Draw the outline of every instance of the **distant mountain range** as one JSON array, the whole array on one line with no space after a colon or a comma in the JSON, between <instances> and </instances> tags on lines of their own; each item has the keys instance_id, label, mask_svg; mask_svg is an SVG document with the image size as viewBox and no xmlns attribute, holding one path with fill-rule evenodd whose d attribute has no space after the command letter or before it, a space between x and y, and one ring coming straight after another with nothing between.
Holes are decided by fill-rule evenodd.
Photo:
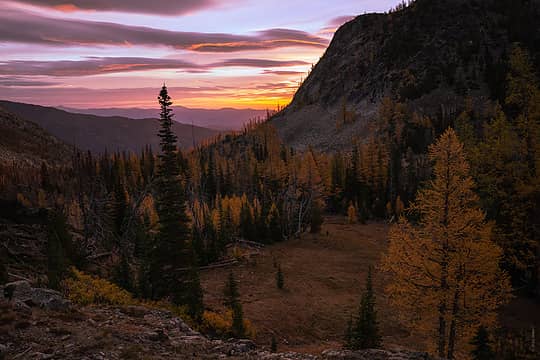
<instances>
[{"instance_id":1,"label":"distant mountain range","mask_svg":"<svg viewBox=\"0 0 540 360\"><path fill-rule=\"evenodd\" d=\"M244 109L225 108L219 109L210 109L188 108L181 106L173 106L174 120L188 125L193 124L197 126L223 131L236 130L241 130L242 126L251 120L266 117L266 110ZM129 108L105 108L83 109L69 108L60 106L56 108L73 113L87 114L101 116L118 116L136 119L159 118L159 109Z\"/></svg>"},{"instance_id":2,"label":"distant mountain range","mask_svg":"<svg viewBox=\"0 0 540 360\"><path fill-rule=\"evenodd\" d=\"M157 135L159 124L158 120L154 118L140 119L134 119L118 116L101 116L73 113L55 108L5 101L0 101L0 107L22 119L35 123L52 135L69 145L73 145L82 150L89 150L95 153L121 151L129 151L138 152L148 144L157 150L160 141ZM178 137L179 145L183 148L187 148L199 143L204 140L216 136L218 131L197 126L175 123L172 129Z\"/></svg>"}]
</instances>

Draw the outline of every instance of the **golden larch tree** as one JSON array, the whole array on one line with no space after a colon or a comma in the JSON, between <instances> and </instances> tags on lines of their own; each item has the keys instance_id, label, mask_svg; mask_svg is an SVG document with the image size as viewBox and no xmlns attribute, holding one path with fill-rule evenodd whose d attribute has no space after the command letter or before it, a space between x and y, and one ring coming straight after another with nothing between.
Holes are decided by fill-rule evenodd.
<instances>
[{"instance_id":1,"label":"golden larch tree","mask_svg":"<svg viewBox=\"0 0 540 360\"><path fill-rule=\"evenodd\" d=\"M418 216L418 222L414 224L403 217L389 231L389 248L382 261L382 269L391 274L391 280L386 289L392 304L405 324L435 340L433 344L438 356L454 359L457 351L466 348L474 332L480 325L491 327L495 325L498 307L508 301L511 289L507 275L499 267L502 251L491 239L491 225L486 222L484 213L478 206L478 198L472 190L474 184L469 172L462 145L452 129L448 129L429 150L430 159L434 162L434 177L424 189L420 190L415 201L409 210Z\"/></svg>"}]
</instances>

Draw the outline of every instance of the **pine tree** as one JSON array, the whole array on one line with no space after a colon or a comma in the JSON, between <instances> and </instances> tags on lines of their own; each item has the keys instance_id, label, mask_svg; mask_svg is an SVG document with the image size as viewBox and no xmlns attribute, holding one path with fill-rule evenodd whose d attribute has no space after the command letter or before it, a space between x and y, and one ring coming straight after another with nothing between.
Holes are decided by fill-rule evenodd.
<instances>
[{"instance_id":1,"label":"pine tree","mask_svg":"<svg viewBox=\"0 0 540 360\"><path fill-rule=\"evenodd\" d=\"M187 306L187 313L192 319L198 323L202 322L202 317L204 312L203 291L200 282L199 271L196 265L192 265L189 270L187 279L185 282L185 286L186 288L184 292L176 302L184 304Z\"/></svg>"},{"instance_id":2,"label":"pine tree","mask_svg":"<svg viewBox=\"0 0 540 360\"><path fill-rule=\"evenodd\" d=\"M352 316L351 316L348 321L345 333L345 343L344 348L347 349L352 349L353 345L352 346L353 338L353 320Z\"/></svg>"},{"instance_id":3,"label":"pine tree","mask_svg":"<svg viewBox=\"0 0 540 360\"><path fill-rule=\"evenodd\" d=\"M243 317L243 311L240 299L240 295L238 289L238 285L234 277L232 270L229 274L223 293L224 293L224 303L232 312L232 332L234 337L239 338L245 336L245 329Z\"/></svg>"},{"instance_id":4,"label":"pine tree","mask_svg":"<svg viewBox=\"0 0 540 360\"><path fill-rule=\"evenodd\" d=\"M116 284L122 288L128 291L133 292L133 287L132 272L129 263L127 259L127 256L123 251L120 256L120 261L117 265L114 270L113 279Z\"/></svg>"},{"instance_id":5,"label":"pine tree","mask_svg":"<svg viewBox=\"0 0 540 360\"><path fill-rule=\"evenodd\" d=\"M267 222L268 234L270 242L277 242L282 240L281 224L279 211L275 203L272 203L267 218Z\"/></svg>"},{"instance_id":6,"label":"pine tree","mask_svg":"<svg viewBox=\"0 0 540 360\"><path fill-rule=\"evenodd\" d=\"M47 268L48 284L51 289L59 289L60 284L64 277L70 264L69 256L71 252L72 242L71 236L67 230L67 226L65 217L62 213L54 212L49 215L47 230Z\"/></svg>"},{"instance_id":7,"label":"pine tree","mask_svg":"<svg viewBox=\"0 0 540 360\"><path fill-rule=\"evenodd\" d=\"M199 293L200 285L197 270L194 266L193 253L191 247L189 220L186 209L186 199L182 183L179 158L177 152L177 138L172 129L173 122L172 117L171 100L165 85L161 89L158 99L161 107L159 132L161 152L159 156L159 161L157 174L156 201L157 212L159 219L159 231L150 266L150 275L153 297L158 298L172 293L172 298L175 303L189 306L195 316L202 306L202 297ZM192 269L187 272L178 273L175 269L184 267ZM193 290L197 293L189 293ZM199 304L194 303L201 300Z\"/></svg>"},{"instance_id":8,"label":"pine tree","mask_svg":"<svg viewBox=\"0 0 540 360\"><path fill-rule=\"evenodd\" d=\"M495 358L495 354L491 346L489 339L489 335L488 331L486 327L482 325L478 329L474 337L470 343L474 347L471 353L473 360L491 360Z\"/></svg>"},{"instance_id":9,"label":"pine tree","mask_svg":"<svg viewBox=\"0 0 540 360\"><path fill-rule=\"evenodd\" d=\"M237 338L241 338L245 336L245 329L243 317L243 311L241 303L239 301L235 303L234 304L232 308L232 332L233 336Z\"/></svg>"},{"instance_id":10,"label":"pine tree","mask_svg":"<svg viewBox=\"0 0 540 360\"><path fill-rule=\"evenodd\" d=\"M223 302L226 307L232 308L234 303L238 302L239 300L240 295L238 289L238 285L234 277L234 275L232 271L228 274L228 279L224 288L223 294L224 298Z\"/></svg>"},{"instance_id":11,"label":"pine tree","mask_svg":"<svg viewBox=\"0 0 540 360\"><path fill-rule=\"evenodd\" d=\"M276 282L277 288L281 290L282 289L284 288L284 275L282 271L281 265L278 265L278 267L276 277Z\"/></svg>"},{"instance_id":12,"label":"pine tree","mask_svg":"<svg viewBox=\"0 0 540 360\"><path fill-rule=\"evenodd\" d=\"M275 335L272 335L271 340L271 352L273 352L273 353L277 352L277 341Z\"/></svg>"},{"instance_id":13,"label":"pine tree","mask_svg":"<svg viewBox=\"0 0 540 360\"><path fill-rule=\"evenodd\" d=\"M5 265L5 258L1 252L0 253L0 285L2 285L8 282L8 274L7 269Z\"/></svg>"},{"instance_id":14,"label":"pine tree","mask_svg":"<svg viewBox=\"0 0 540 360\"><path fill-rule=\"evenodd\" d=\"M381 345L381 339L378 328L377 315L375 308L375 296L373 291L372 278L372 269L370 266L368 273L365 292L363 293L359 309L359 313L351 332L349 345L351 349L356 350L360 349L379 348Z\"/></svg>"},{"instance_id":15,"label":"pine tree","mask_svg":"<svg viewBox=\"0 0 540 360\"><path fill-rule=\"evenodd\" d=\"M311 211L310 232L313 233L319 233L324 220L322 214L322 210L320 205L318 201L314 201Z\"/></svg>"}]
</instances>

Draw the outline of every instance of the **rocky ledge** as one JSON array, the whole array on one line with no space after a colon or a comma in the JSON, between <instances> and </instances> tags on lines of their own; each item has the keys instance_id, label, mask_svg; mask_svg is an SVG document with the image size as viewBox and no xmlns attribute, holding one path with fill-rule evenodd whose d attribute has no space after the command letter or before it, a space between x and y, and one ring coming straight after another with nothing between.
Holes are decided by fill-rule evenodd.
<instances>
[{"instance_id":1,"label":"rocky ledge","mask_svg":"<svg viewBox=\"0 0 540 360\"><path fill-rule=\"evenodd\" d=\"M79 308L72 305L57 292L48 289L34 288L24 281L18 281L0 288L0 312L0 359L180 359L273 359L277 360L292 359L310 360L314 359L343 360L349 359L366 360L427 360L431 359L426 353L402 352L379 350L368 350L356 352L337 350L328 350L318 355L312 355L296 353L274 353L258 348L252 341L245 339L212 340L193 330L179 318L166 311L137 306L92 306Z\"/></svg>"}]
</instances>

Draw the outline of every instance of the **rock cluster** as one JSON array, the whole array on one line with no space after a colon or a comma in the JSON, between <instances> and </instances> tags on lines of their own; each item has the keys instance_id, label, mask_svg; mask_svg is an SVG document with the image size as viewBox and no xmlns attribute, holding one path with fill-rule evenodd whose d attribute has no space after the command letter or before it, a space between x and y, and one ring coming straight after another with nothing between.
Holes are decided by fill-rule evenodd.
<instances>
[{"instance_id":1,"label":"rock cluster","mask_svg":"<svg viewBox=\"0 0 540 360\"><path fill-rule=\"evenodd\" d=\"M39 307L47 310L60 311L64 311L70 308L71 304L68 300L64 299L62 295L57 291L44 288L34 288L26 281L22 280L22 281L11 282L0 288L0 293L16 307L28 310L31 307Z\"/></svg>"},{"instance_id":2,"label":"rock cluster","mask_svg":"<svg viewBox=\"0 0 540 360\"><path fill-rule=\"evenodd\" d=\"M426 353L396 352L380 350L369 350L358 352L338 350L328 350L319 355L314 355L295 353L273 353L257 347L250 339L210 339L194 330L183 321L170 312L141 306L92 306L81 308L72 305L57 292L49 289L33 288L27 281L17 281L0 288L0 294L4 293L4 298L0 297L0 359L84 359L88 360L121 359L215 359L228 358L232 359L301 360L427 360L431 359Z\"/></svg>"}]
</instances>

